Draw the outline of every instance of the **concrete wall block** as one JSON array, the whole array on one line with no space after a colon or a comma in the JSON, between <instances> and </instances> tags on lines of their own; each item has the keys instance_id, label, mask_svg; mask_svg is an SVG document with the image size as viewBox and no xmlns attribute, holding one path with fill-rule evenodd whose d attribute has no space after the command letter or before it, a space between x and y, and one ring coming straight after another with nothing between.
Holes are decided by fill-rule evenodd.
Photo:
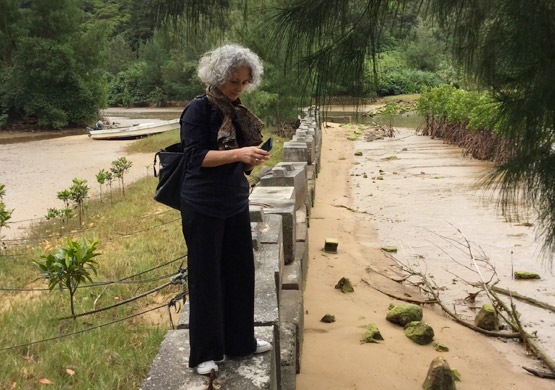
<instances>
[{"instance_id":1,"label":"concrete wall block","mask_svg":"<svg viewBox=\"0 0 555 390\"><path fill-rule=\"evenodd\" d=\"M280 343L281 351L280 355L281 369L281 390L296 390L296 376L297 372L296 355L297 357L296 348L296 326L292 323L285 323L281 322L279 327L280 337Z\"/></svg>"},{"instance_id":2,"label":"concrete wall block","mask_svg":"<svg viewBox=\"0 0 555 390\"><path fill-rule=\"evenodd\" d=\"M308 237L308 233L307 214L306 207L296 210L296 242L307 242Z\"/></svg>"},{"instance_id":3,"label":"concrete wall block","mask_svg":"<svg viewBox=\"0 0 555 390\"><path fill-rule=\"evenodd\" d=\"M280 303L280 323L291 323L295 325L296 345L296 372L299 373L301 369L302 347L304 336L304 307L302 291L296 290L283 290L282 297Z\"/></svg>"},{"instance_id":4,"label":"concrete wall block","mask_svg":"<svg viewBox=\"0 0 555 390\"><path fill-rule=\"evenodd\" d=\"M294 198L296 201L296 205L298 209L303 203L308 189L306 163L279 163L261 179L260 182L261 187L294 187ZM260 197L260 194L255 195Z\"/></svg>"},{"instance_id":5,"label":"concrete wall block","mask_svg":"<svg viewBox=\"0 0 555 390\"><path fill-rule=\"evenodd\" d=\"M292 186L258 186L253 189L249 197L250 205L263 206L261 207L266 208L270 203L270 205L274 202L295 201L295 188Z\"/></svg>"},{"instance_id":6,"label":"concrete wall block","mask_svg":"<svg viewBox=\"0 0 555 390\"><path fill-rule=\"evenodd\" d=\"M302 290L303 281L302 264L300 259L295 259L295 261L291 263L284 266L281 279L281 290ZM281 297L282 292L280 294L280 301Z\"/></svg>"},{"instance_id":7,"label":"concrete wall block","mask_svg":"<svg viewBox=\"0 0 555 390\"><path fill-rule=\"evenodd\" d=\"M275 273L269 272L257 272L255 275L255 310L254 317L255 325L276 325L279 321L279 314L278 299L279 289L276 285L276 278ZM237 304L241 304L239 301Z\"/></svg>"},{"instance_id":8,"label":"concrete wall block","mask_svg":"<svg viewBox=\"0 0 555 390\"><path fill-rule=\"evenodd\" d=\"M310 195L310 203L311 207L314 207L315 202L316 182L316 175L315 166L309 166L307 171L307 175L308 179L307 182L308 187L308 191Z\"/></svg>"},{"instance_id":9,"label":"concrete wall block","mask_svg":"<svg viewBox=\"0 0 555 390\"><path fill-rule=\"evenodd\" d=\"M297 242L296 248L295 261L300 264L302 285L301 290L304 286L306 282L307 272L308 272L309 254L309 245L308 240L305 242Z\"/></svg>"},{"instance_id":10,"label":"concrete wall block","mask_svg":"<svg viewBox=\"0 0 555 390\"><path fill-rule=\"evenodd\" d=\"M300 142L289 141L284 143L283 150L283 154L282 161L287 162L305 162L311 165L313 161L308 147L306 143Z\"/></svg>"},{"instance_id":11,"label":"concrete wall block","mask_svg":"<svg viewBox=\"0 0 555 390\"><path fill-rule=\"evenodd\" d=\"M306 132L297 131L297 132L292 138L292 142L294 142L305 143L307 147L308 151L308 158L313 162L314 160L316 144L313 136L306 133L308 132L304 131Z\"/></svg>"}]
</instances>

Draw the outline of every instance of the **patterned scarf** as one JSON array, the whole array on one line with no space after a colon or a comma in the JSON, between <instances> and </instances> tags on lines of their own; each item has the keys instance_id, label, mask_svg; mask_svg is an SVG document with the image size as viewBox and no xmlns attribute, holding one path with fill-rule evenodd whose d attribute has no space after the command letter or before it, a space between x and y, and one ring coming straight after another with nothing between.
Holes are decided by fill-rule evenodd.
<instances>
[{"instance_id":1,"label":"patterned scarf","mask_svg":"<svg viewBox=\"0 0 555 390\"><path fill-rule=\"evenodd\" d=\"M262 141L262 136L261 131L263 124L261 120L244 106L239 99L232 102L221 92L219 88L213 86L209 86L206 91L207 98L210 103L219 109L223 116L223 120L218 133L218 144L220 150L234 149L239 147L237 142L236 129L232 121L235 120L239 123L242 134L247 146L258 146Z\"/></svg>"}]
</instances>

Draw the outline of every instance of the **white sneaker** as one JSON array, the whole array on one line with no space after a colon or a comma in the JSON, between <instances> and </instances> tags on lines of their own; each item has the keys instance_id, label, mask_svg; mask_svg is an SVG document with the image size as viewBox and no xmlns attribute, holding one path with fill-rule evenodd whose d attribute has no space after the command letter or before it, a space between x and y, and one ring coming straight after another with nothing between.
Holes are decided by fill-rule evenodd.
<instances>
[{"instance_id":1,"label":"white sneaker","mask_svg":"<svg viewBox=\"0 0 555 390\"><path fill-rule=\"evenodd\" d=\"M213 369L216 372L218 372L218 367L216 363L212 360L211 361L207 361L199 364L196 368L198 374L202 375L206 375L211 373Z\"/></svg>"},{"instance_id":2,"label":"white sneaker","mask_svg":"<svg viewBox=\"0 0 555 390\"><path fill-rule=\"evenodd\" d=\"M257 339L257 345L256 349L254 353L257 354L263 353L268 351L271 349L271 345L269 342L262 340Z\"/></svg>"}]
</instances>

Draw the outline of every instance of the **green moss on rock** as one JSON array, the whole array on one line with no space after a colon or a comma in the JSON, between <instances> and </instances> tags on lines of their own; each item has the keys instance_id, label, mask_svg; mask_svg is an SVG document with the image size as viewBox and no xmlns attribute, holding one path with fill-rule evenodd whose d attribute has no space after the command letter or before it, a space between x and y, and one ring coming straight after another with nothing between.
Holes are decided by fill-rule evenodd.
<instances>
[{"instance_id":1,"label":"green moss on rock","mask_svg":"<svg viewBox=\"0 0 555 390\"><path fill-rule=\"evenodd\" d=\"M443 343L437 342L433 344L436 351L441 352L447 352L449 351L449 347Z\"/></svg>"},{"instance_id":2,"label":"green moss on rock","mask_svg":"<svg viewBox=\"0 0 555 390\"><path fill-rule=\"evenodd\" d=\"M514 274L514 278L517 279L524 280L537 279L541 279L539 274L533 272L523 271L515 271Z\"/></svg>"},{"instance_id":3,"label":"green moss on rock","mask_svg":"<svg viewBox=\"0 0 555 390\"><path fill-rule=\"evenodd\" d=\"M416 343L420 345L426 345L432 342L434 337L434 333L433 329L430 325L420 321L414 321L406 324L404 330L406 336Z\"/></svg>"},{"instance_id":4,"label":"green moss on rock","mask_svg":"<svg viewBox=\"0 0 555 390\"><path fill-rule=\"evenodd\" d=\"M335 286L335 289L339 289L344 293L350 293L354 292L354 289L349 279L344 277L342 278L341 278Z\"/></svg>"},{"instance_id":5,"label":"green moss on rock","mask_svg":"<svg viewBox=\"0 0 555 390\"><path fill-rule=\"evenodd\" d=\"M386 316L386 320L399 325L404 326L409 323L413 321L418 321L422 320L423 316L423 312L421 307L415 304L406 303L408 304L401 304L403 305L394 306L389 310Z\"/></svg>"},{"instance_id":6,"label":"green moss on rock","mask_svg":"<svg viewBox=\"0 0 555 390\"><path fill-rule=\"evenodd\" d=\"M360 341L362 343L377 343L377 340L384 340L378 328L375 323L370 323L365 327L366 331L362 337Z\"/></svg>"}]
</instances>

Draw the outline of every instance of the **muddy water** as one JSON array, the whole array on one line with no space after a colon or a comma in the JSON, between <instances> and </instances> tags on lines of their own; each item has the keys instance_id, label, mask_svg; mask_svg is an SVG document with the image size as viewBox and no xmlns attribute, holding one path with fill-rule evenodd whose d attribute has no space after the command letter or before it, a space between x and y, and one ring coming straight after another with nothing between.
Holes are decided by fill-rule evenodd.
<instances>
[{"instance_id":1,"label":"muddy water","mask_svg":"<svg viewBox=\"0 0 555 390\"><path fill-rule=\"evenodd\" d=\"M69 187L73 178L86 179L90 188L89 196L97 196L100 190L95 176L100 169L110 169L112 161L124 156L134 164L124 178L127 184L152 174L153 153L141 153L127 154L124 148L134 140L92 140L84 131L78 135L66 132L61 136L57 133L47 139L28 138L18 138L16 143L0 142L0 184L4 184L6 193L4 200L7 207L13 210L12 217L9 222L9 228L3 228L0 233L6 241L13 240L17 241L24 237L29 226L42 220L47 213L48 208L59 208L64 205L56 197L57 192ZM178 118L182 108L175 107L162 109L107 109L102 112L107 122L115 123L122 127L140 123L147 123L170 119ZM118 183L113 183L113 190L119 190Z\"/></svg>"},{"instance_id":2,"label":"muddy water","mask_svg":"<svg viewBox=\"0 0 555 390\"><path fill-rule=\"evenodd\" d=\"M545 261L539 255L539 241L535 239L534 228L522 223L509 223L496 212L493 202L484 200L484 193L473 188L475 181L492 165L462 156L461 149L427 137L415 135L414 129L398 129L397 137L367 142L362 136L355 144L355 150L362 152L362 156L355 156L352 171L353 205L362 218L370 218L378 228L379 246L395 246L398 250L394 257L415 270L427 274L437 284L441 298L463 318L472 321L479 307L489 301L482 292L474 303L464 299L470 294L480 291L467 283L500 279L498 286L555 305L555 278ZM551 357L555 357L555 313L532 307L516 300L517 310L522 313L521 321L529 332L537 331L538 340ZM495 345L506 353L508 358L518 364L523 363L524 350L496 340ZM512 279L513 270L533 271L541 275L541 280L521 281ZM368 246L377 245L369 240ZM476 265L470 258L476 258Z\"/></svg>"}]
</instances>

